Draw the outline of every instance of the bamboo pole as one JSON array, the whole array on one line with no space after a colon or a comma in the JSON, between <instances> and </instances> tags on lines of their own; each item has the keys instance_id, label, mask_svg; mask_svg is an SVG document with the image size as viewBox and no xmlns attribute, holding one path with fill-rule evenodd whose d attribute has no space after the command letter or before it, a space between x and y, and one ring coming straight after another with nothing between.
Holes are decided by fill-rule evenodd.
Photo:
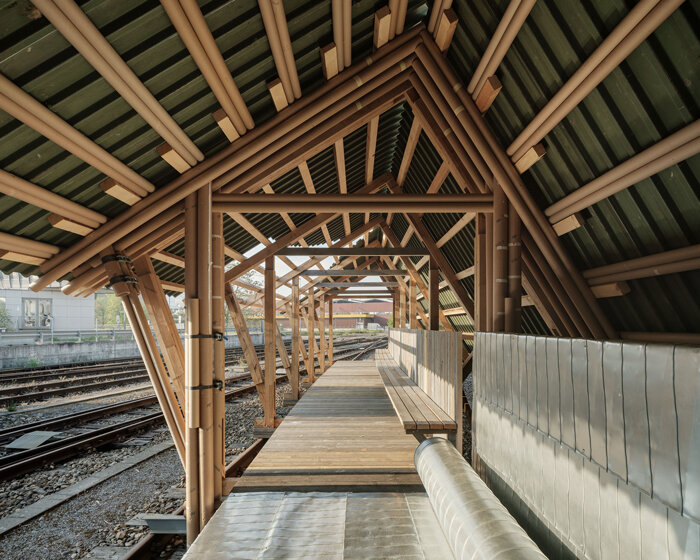
<instances>
[{"instance_id":1,"label":"bamboo pole","mask_svg":"<svg viewBox=\"0 0 700 560\"><path fill-rule=\"evenodd\" d=\"M203 528L214 513L214 440L213 417L213 353L211 291L211 261L212 253L211 242L212 238L211 213L211 186L199 190L197 194L197 293L199 304L199 334L203 337L199 341L199 383L202 388L195 393L199 396L200 405L199 410L200 414L199 435L200 440L199 455L200 499L200 523Z\"/></svg>"},{"instance_id":2,"label":"bamboo pole","mask_svg":"<svg viewBox=\"0 0 700 560\"><path fill-rule=\"evenodd\" d=\"M332 365L334 361L333 352L334 354L333 341L333 335L334 337L333 328L333 298L329 298L328 303L328 359L329 365Z\"/></svg>"},{"instance_id":3,"label":"bamboo pole","mask_svg":"<svg viewBox=\"0 0 700 560\"><path fill-rule=\"evenodd\" d=\"M494 332L503 332L505 328L505 301L508 291L508 202L503 191L498 183L493 183L493 189L494 193L493 238L494 251L493 256L493 328Z\"/></svg>"},{"instance_id":4,"label":"bamboo pole","mask_svg":"<svg viewBox=\"0 0 700 560\"><path fill-rule=\"evenodd\" d=\"M319 327L319 370L321 374L326 372L326 343L325 310L325 297L322 293L319 299L318 323Z\"/></svg>"},{"instance_id":5,"label":"bamboo pole","mask_svg":"<svg viewBox=\"0 0 700 560\"><path fill-rule=\"evenodd\" d=\"M316 365L316 340L314 315L315 303L314 290L312 289L309 293L307 300L307 308L306 319L307 329L308 351L308 361L311 368L307 370L308 379L311 384L315 383Z\"/></svg>"},{"instance_id":6,"label":"bamboo pole","mask_svg":"<svg viewBox=\"0 0 700 560\"><path fill-rule=\"evenodd\" d=\"M185 350L185 383L186 387L185 416L187 425L186 436L186 509L187 539L188 545L194 541L201 529L200 512L199 440L199 424L200 420L198 391L192 388L200 385L200 376L199 339L194 337L200 335L199 322L199 301L197 297L198 280L197 233L198 218L197 213L197 194L193 193L185 201L185 257L186 261L185 274L186 345Z\"/></svg>"},{"instance_id":7,"label":"bamboo pole","mask_svg":"<svg viewBox=\"0 0 700 560\"><path fill-rule=\"evenodd\" d=\"M476 218L475 263L475 279L474 283L475 301L475 312L474 323L476 332L484 332L488 331L488 323L487 319L488 313L487 273L488 269L486 256L487 250L487 238L486 234L487 228L486 219L486 215L481 214L477 214Z\"/></svg>"},{"instance_id":8,"label":"bamboo pole","mask_svg":"<svg viewBox=\"0 0 700 560\"><path fill-rule=\"evenodd\" d=\"M275 428L276 360L276 289L275 266L275 257L268 257L265 261L265 280L264 319L265 351L265 399L263 404L264 414L264 426Z\"/></svg>"},{"instance_id":9,"label":"bamboo pole","mask_svg":"<svg viewBox=\"0 0 700 560\"><path fill-rule=\"evenodd\" d=\"M289 313L291 325L291 373L290 378L291 394L291 398L296 401L299 397L299 369L300 351L301 337L299 325L299 279L296 275L292 281L292 300L291 313Z\"/></svg>"},{"instance_id":10,"label":"bamboo pole","mask_svg":"<svg viewBox=\"0 0 700 560\"><path fill-rule=\"evenodd\" d=\"M508 297L511 301L511 305L510 312L506 311L506 332L516 333L521 331L521 306L522 292L521 269L521 223L519 217L513 208L509 205L508 216Z\"/></svg>"},{"instance_id":11,"label":"bamboo pole","mask_svg":"<svg viewBox=\"0 0 700 560\"><path fill-rule=\"evenodd\" d=\"M218 333L222 336L215 338L213 352L213 379L215 384L219 384L220 388L213 393L214 484L214 491L215 507L220 503L223 495L222 482L226 475L225 471L226 461L225 426L225 342L223 336L225 332L224 293L224 270L225 262L223 228L223 215L218 213L212 215L212 287L211 291L212 323L212 329L214 333Z\"/></svg>"},{"instance_id":12,"label":"bamboo pole","mask_svg":"<svg viewBox=\"0 0 700 560\"><path fill-rule=\"evenodd\" d=\"M439 281L439 270L435 259L431 258L429 260L429 330L439 330L439 310L440 312L439 295L440 290Z\"/></svg>"}]
</instances>

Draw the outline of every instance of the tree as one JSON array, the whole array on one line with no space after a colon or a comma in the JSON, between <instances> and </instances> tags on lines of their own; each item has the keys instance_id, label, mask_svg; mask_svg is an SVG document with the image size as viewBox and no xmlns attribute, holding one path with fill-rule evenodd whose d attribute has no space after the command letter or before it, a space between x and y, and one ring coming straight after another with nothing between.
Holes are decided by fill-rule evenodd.
<instances>
[{"instance_id":1,"label":"tree","mask_svg":"<svg viewBox=\"0 0 700 560\"><path fill-rule=\"evenodd\" d=\"M0 301L0 328L6 329L10 330L13 326L13 322L12 318L7 310L6 305L4 301Z\"/></svg>"},{"instance_id":2,"label":"tree","mask_svg":"<svg viewBox=\"0 0 700 560\"><path fill-rule=\"evenodd\" d=\"M100 294L95 299L95 315L97 327L116 326L117 318L123 316L123 310L120 298L112 294Z\"/></svg>"}]
</instances>

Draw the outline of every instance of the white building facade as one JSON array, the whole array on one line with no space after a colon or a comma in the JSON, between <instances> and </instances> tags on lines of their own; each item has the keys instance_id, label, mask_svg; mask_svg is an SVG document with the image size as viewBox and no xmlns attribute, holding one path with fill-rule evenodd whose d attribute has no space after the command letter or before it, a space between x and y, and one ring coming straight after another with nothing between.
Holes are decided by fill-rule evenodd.
<instances>
[{"instance_id":1,"label":"white building facade","mask_svg":"<svg viewBox=\"0 0 700 560\"><path fill-rule=\"evenodd\" d=\"M33 292L29 287L36 277L23 277L17 273L5 274L0 272L0 301L4 302L7 311L10 316L12 324L11 329L15 331L52 331L90 330L95 328L95 294L84 298L67 296L61 292L61 288L65 283L54 282L47 288L39 292Z\"/></svg>"}]
</instances>

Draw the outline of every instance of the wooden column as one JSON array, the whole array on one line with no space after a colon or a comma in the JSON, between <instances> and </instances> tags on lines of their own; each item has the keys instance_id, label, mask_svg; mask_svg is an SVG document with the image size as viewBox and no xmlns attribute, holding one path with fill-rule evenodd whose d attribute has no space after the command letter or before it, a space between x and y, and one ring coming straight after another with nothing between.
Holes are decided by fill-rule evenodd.
<instances>
[{"instance_id":1,"label":"wooden column","mask_svg":"<svg viewBox=\"0 0 700 560\"><path fill-rule=\"evenodd\" d=\"M513 205L509 205L508 244L508 297L506 301L506 332L517 333L521 331L521 310L522 290L521 267L521 222L519 217L512 206Z\"/></svg>"},{"instance_id":2,"label":"wooden column","mask_svg":"<svg viewBox=\"0 0 700 560\"><path fill-rule=\"evenodd\" d=\"M430 320L429 330L439 330L439 311L440 307L439 302L439 294L440 290L439 283L439 270L437 264L433 258L430 258L429 263L429 322Z\"/></svg>"},{"instance_id":3,"label":"wooden column","mask_svg":"<svg viewBox=\"0 0 700 560\"><path fill-rule=\"evenodd\" d=\"M225 476L226 459L225 436L225 342L223 337L225 333L224 294L224 272L225 260L223 230L223 216L220 212L212 215L212 294L211 298L212 312L212 331L219 336L214 339L213 372L214 384L218 386L213 395L214 479L214 491L215 505L219 506L223 493L222 483Z\"/></svg>"},{"instance_id":4,"label":"wooden column","mask_svg":"<svg viewBox=\"0 0 700 560\"><path fill-rule=\"evenodd\" d=\"M296 275L292 281L292 303L290 316L291 332L291 366L290 375L291 397L294 401L299 398L299 374L300 346L301 340L299 324L299 279Z\"/></svg>"},{"instance_id":5,"label":"wooden column","mask_svg":"<svg viewBox=\"0 0 700 560\"><path fill-rule=\"evenodd\" d=\"M493 254L493 226L494 222L492 214L486 214L485 238L486 240L484 252L486 287L486 315L485 330L489 332L493 332L493 309L494 277Z\"/></svg>"},{"instance_id":6,"label":"wooden column","mask_svg":"<svg viewBox=\"0 0 700 560\"><path fill-rule=\"evenodd\" d=\"M332 365L334 361L333 352L333 298L329 298L328 303L328 364Z\"/></svg>"},{"instance_id":7,"label":"wooden column","mask_svg":"<svg viewBox=\"0 0 700 560\"><path fill-rule=\"evenodd\" d=\"M475 248L475 318L474 323L476 332L483 332L488 330L487 321L487 293L486 284L487 278L486 245L487 241L486 234L486 216L483 214L477 214L476 221Z\"/></svg>"},{"instance_id":8,"label":"wooden column","mask_svg":"<svg viewBox=\"0 0 700 560\"><path fill-rule=\"evenodd\" d=\"M308 347L308 360L310 369L307 369L308 381L310 383L315 383L316 355L315 324L314 317L315 302L313 289L311 289L307 299L308 309L306 317L307 317Z\"/></svg>"},{"instance_id":9,"label":"wooden column","mask_svg":"<svg viewBox=\"0 0 700 560\"><path fill-rule=\"evenodd\" d=\"M203 528L215 511L214 502L214 450L213 405L214 396L212 318L211 295L212 229L211 186L209 185L197 191L197 291L199 318L199 356L199 388L196 392L199 396L200 403L199 448L200 506L200 527Z\"/></svg>"},{"instance_id":10,"label":"wooden column","mask_svg":"<svg viewBox=\"0 0 700 560\"><path fill-rule=\"evenodd\" d=\"M278 322L275 323L276 339L277 351L288 378L290 378L291 374L291 365L289 355L287 352L283 337Z\"/></svg>"},{"instance_id":11,"label":"wooden column","mask_svg":"<svg viewBox=\"0 0 700 560\"><path fill-rule=\"evenodd\" d=\"M398 289L394 289L392 297L392 324L394 328L399 328L397 323L399 314L398 307Z\"/></svg>"},{"instance_id":12,"label":"wooden column","mask_svg":"<svg viewBox=\"0 0 700 560\"><path fill-rule=\"evenodd\" d=\"M134 284L123 281L112 284L112 290L121 300L137 345L156 395L182 464L185 465L185 421L183 409L179 405L159 355L157 347L138 299L138 291ZM122 260L123 255L116 255L114 249L110 247L101 253L105 270L109 278L121 277L128 280L130 274L128 264Z\"/></svg>"},{"instance_id":13,"label":"wooden column","mask_svg":"<svg viewBox=\"0 0 700 560\"><path fill-rule=\"evenodd\" d=\"M494 183L493 187L494 193L494 214L493 218L494 232L493 244L494 248L493 259L493 328L494 332L503 332L505 328L505 302L508 292L508 201L502 189L498 183Z\"/></svg>"},{"instance_id":14,"label":"wooden column","mask_svg":"<svg viewBox=\"0 0 700 560\"><path fill-rule=\"evenodd\" d=\"M276 289L275 262L275 256L266 258L265 263L264 327L265 343L265 374L264 379L265 389L264 426L271 428L275 428L275 406L276 370Z\"/></svg>"},{"instance_id":15,"label":"wooden column","mask_svg":"<svg viewBox=\"0 0 700 560\"><path fill-rule=\"evenodd\" d=\"M186 482L186 497L185 510L187 529L187 544L191 544L199 533L200 527L199 448L199 396L197 391L191 388L199 385L199 339L192 337L199 335L199 311L197 289L197 192L187 197L185 207L185 299L186 321L185 370L185 384L187 388L185 395L186 441L186 462L185 466Z\"/></svg>"},{"instance_id":16,"label":"wooden column","mask_svg":"<svg viewBox=\"0 0 700 560\"><path fill-rule=\"evenodd\" d=\"M406 327L406 296L404 288L400 286L399 289L399 323L398 328L405 329Z\"/></svg>"},{"instance_id":17,"label":"wooden column","mask_svg":"<svg viewBox=\"0 0 700 560\"><path fill-rule=\"evenodd\" d=\"M185 367L185 361L184 348L160 281L153 267L149 257L145 256L134 260L133 265L135 273L139 281L140 292L151 322L159 343L159 347L168 370L169 376L179 403L184 411L185 395L185 385L184 381Z\"/></svg>"},{"instance_id":18,"label":"wooden column","mask_svg":"<svg viewBox=\"0 0 700 560\"><path fill-rule=\"evenodd\" d=\"M417 298L416 283L411 279L409 279L409 327L412 329L418 329L417 310Z\"/></svg>"},{"instance_id":19,"label":"wooden column","mask_svg":"<svg viewBox=\"0 0 700 560\"><path fill-rule=\"evenodd\" d=\"M326 370L326 339L325 308L325 298L323 294L319 297L319 308L318 312L319 320L319 369L320 373L324 373Z\"/></svg>"},{"instance_id":20,"label":"wooden column","mask_svg":"<svg viewBox=\"0 0 700 560\"><path fill-rule=\"evenodd\" d=\"M261 367L243 314L240 305L230 284L226 282L225 287L225 298L241 347L242 351L253 381L255 385L261 402L264 406L265 402L264 393L264 380Z\"/></svg>"}]
</instances>

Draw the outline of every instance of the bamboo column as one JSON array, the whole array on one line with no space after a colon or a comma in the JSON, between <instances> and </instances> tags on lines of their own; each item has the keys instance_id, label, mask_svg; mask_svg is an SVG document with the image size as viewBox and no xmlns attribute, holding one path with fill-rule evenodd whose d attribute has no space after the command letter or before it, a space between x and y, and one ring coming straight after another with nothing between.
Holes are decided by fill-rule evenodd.
<instances>
[{"instance_id":1,"label":"bamboo column","mask_svg":"<svg viewBox=\"0 0 700 560\"><path fill-rule=\"evenodd\" d=\"M292 280L292 306L290 315L291 331L291 370L290 375L291 397L294 401L299 398L299 371L300 349L301 338L299 324L299 279L296 275Z\"/></svg>"},{"instance_id":2,"label":"bamboo column","mask_svg":"<svg viewBox=\"0 0 700 560\"><path fill-rule=\"evenodd\" d=\"M329 365L332 365L334 361L333 352L334 354L333 343L333 298L331 297L328 302L328 359Z\"/></svg>"},{"instance_id":3,"label":"bamboo column","mask_svg":"<svg viewBox=\"0 0 700 560\"><path fill-rule=\"evenodd\" d=\"M486 275L487 268L486 255L486 216L483 214L477 214L476 219L475 258L475 318L474 324L476 332L483 332L488 330L487 321L487 302Z\"/></svg>"},{"instance_id":4,"label":"bamboo column","mask_svg":"<svg viewBox=\"0 0 700 560\"><path fill-rule=\"evenodd\" d=\"M429 330L439 330L439 293L440 289L439 284L439 270L437 264L432 257L429 260Z\"/></svg>"},{"instance_id":5,"label":"bamboo column","mask_svg":"<svg viewBox=\"0 0 700 560\"><path fill-rule=\"evenodd\" d=\"M185 204L185 299L186 321L185 372L185 417L187 426L185 443L186 451L185 471L186 477L186 496L185 511L187 530L187 544L191 545L200 531L199 447L199 394L193 387L199 386L199 339L194 337L199 335L199 301L197 297L197 192L187 196Z\"/></svg>"},{"instance_id":6,"label":"bamboo column","mask_svg":"<svg viewBox=\"0 0 700 560\"><path fill-rule=\"evenodd\" d=\"M485 224L485 236L486 244L484 253L486 288L486 317L485 330L489 332L493 332L493 324L494 282L493 243L494 235L493 228L494 222L492 214L487 214Z\"/></svg>"},{"instance_id":7,"label":"bamboo column","mask_svg":"<svg viewBox=\"0 0 700 560\"><path fill-rule=\"evenodd\" d=\"M138 300L138 292L134 284L129 284L130 277L128 265L122 260L123 256L115 254L113 248L108 248L101 253L105 271L112 281L121 280L112 283L112 288L116 296L120 297L142 358L162 411L182 463L185 464L185 444L184 440L185 424L184 414L177 402L175 394L166 374L165 369L158 353L157 348Z\"/></svg>"},{"instance_id":8,"label":"bamboo column","mask_svg":"<svg viewBox=\"0 0 700 560\"><path fill-rule=\"evenodd\" d=\"M315 372L316 350L314 312L315 307L314 292L312 288L309 293L307 300L308 308L306 316L308 347L308 361L311 369L307 369L308 380L312 385L315 381Z\"/></svg>"},{"instance_id":9,"label":"bamboo column","mask_svg":"<svg viewBox=\"0 0 700 560\"><path fill-rule=\"evenodd\" d=\"M417 297L416 282L409 278L409 327L412 329L418 329L417 310Z\"/></svg>"},{"instance_id":10,"label":"bamboo column","mask_svg":"<svg viewBox=\"0 0 700 560\"><path fill-rule=\"evenodd\" d=\"M199 388L195 394L199 396L199 411L200 415L199 436L200 517L200 525L202 529L214 513L214 449L213 404L214 396L212 319L211 292L212 268L212 232L211 187L207 186L197 191L197 266L196 270L197 280L197 292L199 319Z\"/></svg>"},{"instance_id":11,"label":"bamboo column","mask_svg":"<svg viewBox=\"0 0 700 560\"><path fill-rule=\"evenodd\" d=\"M225 342L223 336L225 332L224 297L224 272L225 260L223 230L223 216L220 212L212 216L212 326L213 332L220 336L214 339L214 382L219 388L214 392L213 413L214 437L214 488L215 506L219 505L223 494L222 487L226 464L225 431Z\"/></svg>"},{"instance_id":12,"label":"bamboo column","mask_svg":"<svg viewBox=\"0 0 700 560\"><path fill-rule=\"evenodd\" d=\"M520 237L521 225L520 219L513 207L509 204L508 214L509 218L508 229L508 295L506 302L506 332L516 333L521 331L521 310L522 290L521 267L521 241Z\"/></svg>"},{"instance_id":13,"label":"bamboo column","mask_svg":"<svg viewBox=\"0 0 700 560\"><path fill-rule=\"evenodd\" d=\"M264 425L271 428L275 428L275 417L276 361L276 288L275 265L275 256L265 259L264 313L265 369L265 392Z\"/></svg>"},{"instance_id":14,"label":"bamboo column","mask_svg":"<svg viewBox=\"0 0 700 560\"><path fill-rule=\"evenodd\" d=\"M319 313L318 311L319 319L319 370L321 374L325 372L326 368L326 349L325 316L325 297L322 293L319 299Z\"/></svg>"},{"instance_id":15,"label":"bamboo column","mask_svg":"<svg viewBox=\"0 0 700 560\"><path fill-rule=\"evenodd\" d=\"M501 332L505 331L505 301L508 291L508 201L502 189L498 183L494 182L493 187L494 196L493 237L493 332Z\"/></svg>"}]
</instances>

